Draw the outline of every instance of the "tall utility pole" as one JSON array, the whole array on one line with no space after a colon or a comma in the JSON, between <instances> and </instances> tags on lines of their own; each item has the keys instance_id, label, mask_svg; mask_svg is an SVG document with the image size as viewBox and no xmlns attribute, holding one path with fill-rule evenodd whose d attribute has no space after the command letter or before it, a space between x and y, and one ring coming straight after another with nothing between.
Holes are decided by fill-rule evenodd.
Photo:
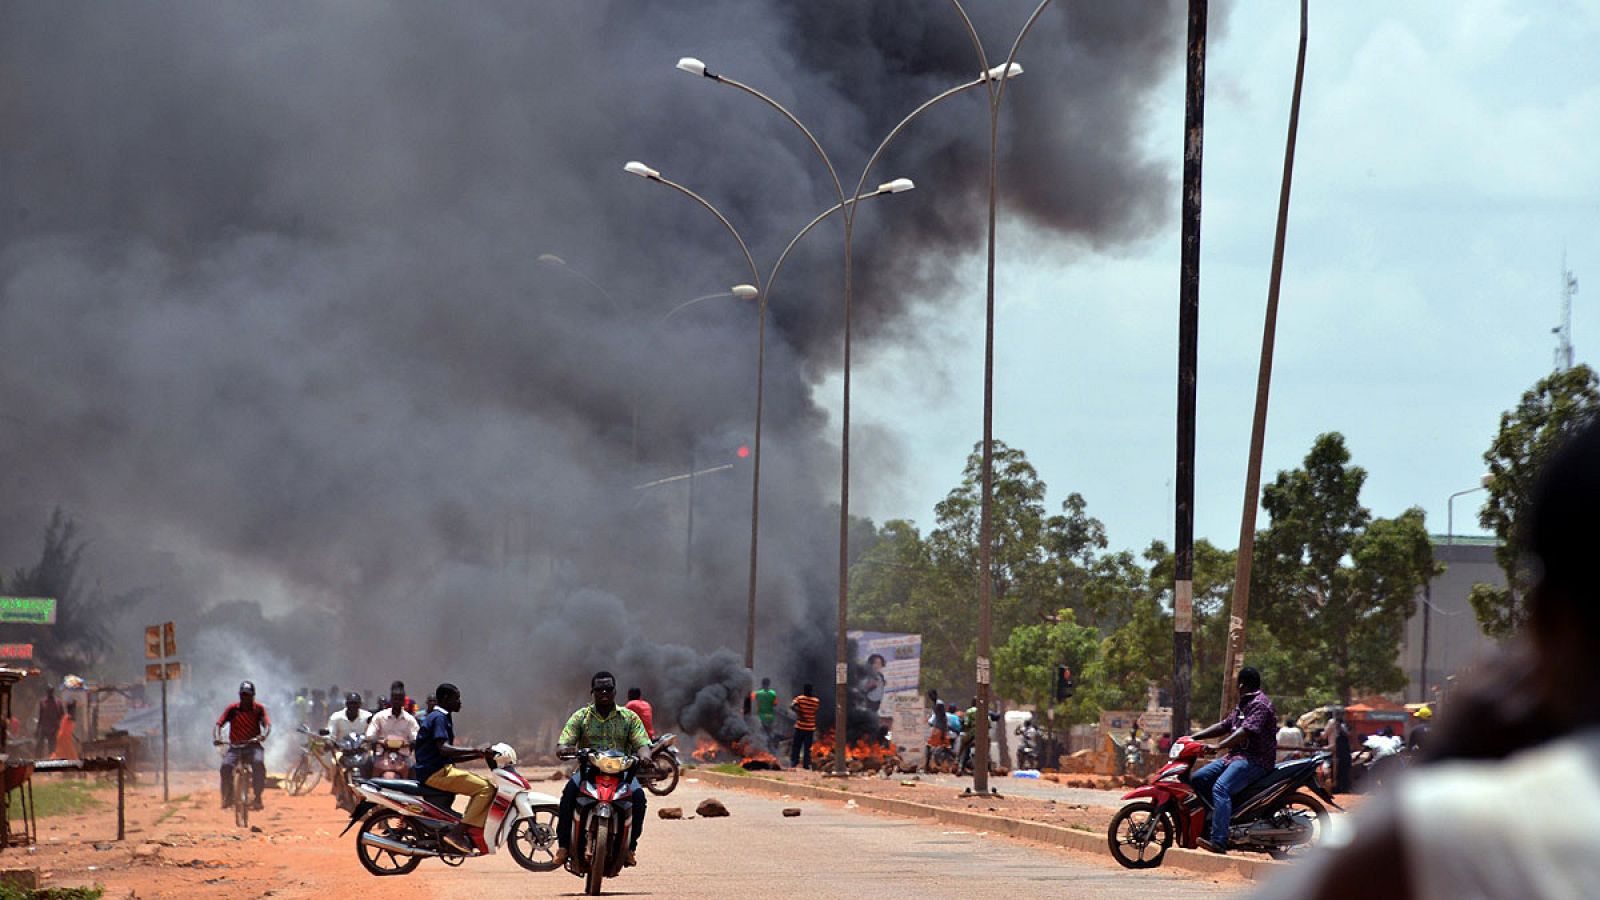
<instances>
[{"instance_id":1,"label":"tall utility pole","mask_svg":"<svg viewBox=\"0 0 1600 900\"><path fill-rule=\"evenodd\" d=\"M1192 656L1193 550L1193 514L1201 205L1207 0L1188 0L1188 18L1185 139L1181 217L1181 259L1179 327L1174 586L1174 666L1172 700L1172 733L1188 733Z\"/></svg>"},{"instance_id":2,"label":"tall utility pole","mask_svg":"<svg viewBox=\"0 0 1600 900\"><path fill-rule=\"evenodd\" d=\"M1226 664L1223 677L1221 709L1225 714L1237 700L1237 675L1243 664L1245 629L1248 612L1256 517L1259 501L1264 436L1268 409L1287 222L1307 43L1308 0L1300 0L1300 34L1280 190L1279 204L1263 334L1253 421L1228 632Z\"/></svg>"},{"instance_id":3,"label":"tall utility pole","mask_svg":"<svg viewBox=\"0 0 1600 900\"><path fill-rule=\"evenodd\" d=\"M1567 268L1566 255L1564 250L1562 261L1562 323L1551 331L1558 336L1558 344L1555 354L1555 371L1564 372L1572 368L1574 351L1571 339L1571 319L1572 297L1577 293L1578 283L1573 273Z\"/></svg>"}]
</instances>

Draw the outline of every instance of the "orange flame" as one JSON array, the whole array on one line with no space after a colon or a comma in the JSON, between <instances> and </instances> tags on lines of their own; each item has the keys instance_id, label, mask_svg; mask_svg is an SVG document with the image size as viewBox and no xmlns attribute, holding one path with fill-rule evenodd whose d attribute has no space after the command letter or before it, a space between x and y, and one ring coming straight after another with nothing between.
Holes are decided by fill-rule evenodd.
<instances>
[{"instance_id":1,"label":"orange flame","mask_svg":"<svg viewBox=\"0 0 1600 900\"><path fill-rule=\"evenodd\" d=\"M716 742L705 737L698 737L696 741L696 748L691 752L691 756L697 761L703 763L711 763L717 758L721 751L720 745Z\"/></svg>"},{"instance_id":2,"label":"orange flame","mask_svg":"<svg viewBox=\"0 0 1600 900\"><path fill-rule=\"evenodd\" d=\"M854 771L875 770L896 767L900 764L900 758L895 748L890 744L882 744L862 738L843 747L847 768ZM814 743L811 751L814 764L820 766L832 765L835 757L835 734L830 730L820 735Z\"/></svg>"}]
</instances>

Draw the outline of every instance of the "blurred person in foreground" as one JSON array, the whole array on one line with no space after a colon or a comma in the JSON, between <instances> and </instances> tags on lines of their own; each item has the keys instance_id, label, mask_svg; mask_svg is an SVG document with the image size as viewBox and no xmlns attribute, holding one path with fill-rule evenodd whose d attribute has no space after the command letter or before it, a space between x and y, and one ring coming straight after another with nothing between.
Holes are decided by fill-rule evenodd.
<instances>
[{"instance_id":1,"label":"blurred person in foreground","mask_svg":"<svg viewBox=\"0 0 1600 900\"><path fill-rule=\"evenodd\" d=\"M1596 896L1600 889L1600 694L1593 689L1600 680L1600 595L1590 571L1600 541L1600 421L1592 416L1548 460L1520 517L1515 538L1535 585L1527 597L1529 616L1525 630L1456 694L1429 737L1423 763L1355 815L1354 836L1345 847L1315 856L1264 889L1262 896L1305 899L1364 896L1379 883L1386 898L1553 898Z\"/></svg>"}]
</instances>

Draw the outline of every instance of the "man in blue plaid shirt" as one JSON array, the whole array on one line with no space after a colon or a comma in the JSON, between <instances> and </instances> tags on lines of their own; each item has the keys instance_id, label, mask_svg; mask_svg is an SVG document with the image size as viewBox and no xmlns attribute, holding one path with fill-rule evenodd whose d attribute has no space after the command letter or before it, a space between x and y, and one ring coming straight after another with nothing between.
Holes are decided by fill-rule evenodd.
<instances>
[{"instance_id":1,"label":"man in blue plaid shirt","mask_svg":"<svg viewBox=\"0 0 1600 900\"><path fill-rule=\"evenodd\" d=\"M615 704L616 680L610 672L600 671L591 680L592 703L575 711L564 726L558 740L558 756L578 749L619 750L635 756L651 744L644 724L635 712ZM581 766L566 783L560 802L557 835L559 847L553 861L557 867L565 863L571 843L572 822L576 807L582 770ZM641 788L631 793L632 823L630 845L624 861L627 866L636 865L636 850L646 811L645 791Z\"/></svg>"}]
</instances>

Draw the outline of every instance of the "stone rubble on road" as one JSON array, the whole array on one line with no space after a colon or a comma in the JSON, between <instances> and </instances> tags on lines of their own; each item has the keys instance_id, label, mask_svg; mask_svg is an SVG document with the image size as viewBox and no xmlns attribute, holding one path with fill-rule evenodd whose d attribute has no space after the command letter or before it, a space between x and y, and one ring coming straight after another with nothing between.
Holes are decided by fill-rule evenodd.
<instances>
[{"instance_id":1,"label":"stone rubble on road","mask_svg":"<svg viewBox=\"0 0 1600 900\"><path fill-rule=\"evenodd\" d=\"M680 820L684 818L683 809L676 807L666 807L658 810L658 817L665 820Z\"/></svg>"},{"instance_id":2,"label":"stone rubble on road","mask_svg":"<svg viewBox=\"0 0 1600 900\"><path fill-rule=\"evenodd\" d=\"M723 803L715 798L708 798L700 803L696 808L697 815L707 818L725 817L731 815Z\"/></svg>"}]
</instances>

